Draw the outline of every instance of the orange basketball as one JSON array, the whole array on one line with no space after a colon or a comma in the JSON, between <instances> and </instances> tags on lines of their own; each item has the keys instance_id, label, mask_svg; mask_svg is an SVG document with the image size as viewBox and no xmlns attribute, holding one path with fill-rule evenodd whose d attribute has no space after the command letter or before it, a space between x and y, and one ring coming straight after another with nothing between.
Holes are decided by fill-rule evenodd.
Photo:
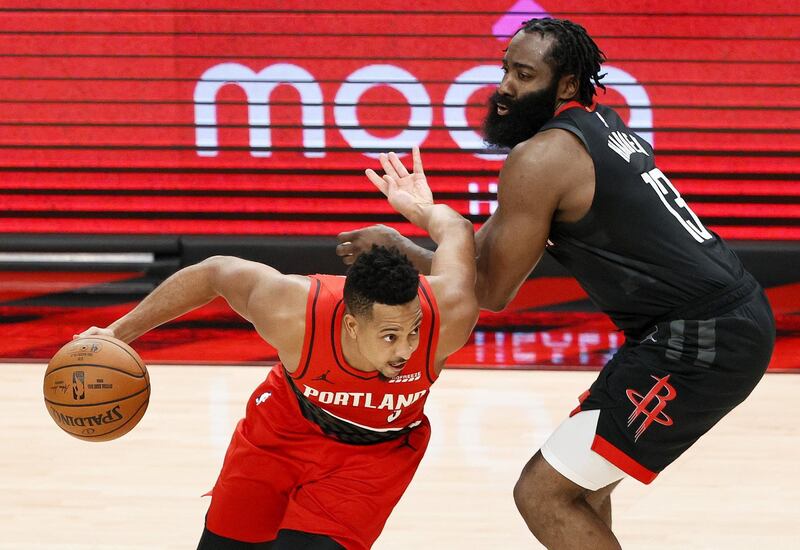
<instances>
[{"instance_id":1,"label":"orange basketball","mask_svg":"<svg viewBox=\"0 0 800 550\"><path fill-rule=\"evenodd\" d=\"M45 403L49 413L59 427L74 437L89 441L106 441L118 438L130 431L141 419L146 411L150 395L150 385L148 372L140 357L130 346L112 337L95 335L76 339L63 346L50 360L44 378L43 390Z\"/></svg>"}]
</instances>

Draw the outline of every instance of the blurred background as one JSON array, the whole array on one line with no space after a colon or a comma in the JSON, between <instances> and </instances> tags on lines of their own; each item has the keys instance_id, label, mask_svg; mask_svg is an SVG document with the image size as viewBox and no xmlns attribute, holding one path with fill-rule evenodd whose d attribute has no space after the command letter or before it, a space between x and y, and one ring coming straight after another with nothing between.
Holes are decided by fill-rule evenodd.
<instances>
[{"instance_id":1,"label":"blurred background","mask_svg":"<svg viewBox=\"0 0 800 550\"><path fill-rule=\"evenodd\" d=\"M433 244L394 214L362 173L378 166L377 153L419 145L434 194L480 226L496 206L497 179L504 155L485 149L479 134L487 98L501 78L500 62L506 43L522 21L536 16L566 17L586 27L608 58L601 102L611 106L656 150L658 165L708 227L727 239L768 292L777 319L778 342L769 373L748 400L649 486L625 481L615 493L615 530L627 549L800 549L796 518L800 427L789 420L800 386L800 368L800 4L797 0L650 0L435 0L236 0L0 0L0 418L5 420L0 452L0 550L182 549L195 547L208 502L199 496L214 484L230 435L250 393L278 357L223 301L216 301L132 342L149 366L154 392L147 414L134 431L119 440L94 446L61 433L47 414L40 395L46 360L78 331L115 320L175 270L216 254L231 254L267 263L287 273L345 272L334 251L338 232L376 223L390 224L428 247ZM375 547L384 550L415 548L528 548L536 545L514 507L511 491L522 466L568 412L625 337L589 301L580 287L547 254L507 310L483 314L469 344L452 358L425 409L435 427L427 457Z\"/></svg>"},{"instance_id":2,"label":"blurred background","mask_svg":"<svg viewBox=\"0 0 800 550\"><path fill-rule=\"evenodd\" d=\"M422 235L395 215L362 174L366 167L378 168L377 153L420 145L429 181L437 196L480 225L496 206L497 175L504 155L485 149L477 131L485 112L485 100L499 81L503 48L522 20L549 15L569 18L584 26L606 54L606 92L598 100L619 110L631 127L655 146L658 164L709 228L726 238L769 292L778 322L779 338L771 370L800 370L800 182L800 4L793 0L632 2L619 0L549 1L444 0L361 2L346 0L305 2L237 1L44 0L0 3L0 317L5 336L0 342L0 360L43 362L76 332L117 318L173 271L214 254L232 254L268 263L287 273L344 272L334 252L337 232L383 222L417 238ZM484 313L470 343L450 361L456 367L597 369L624 341L568 275L546 256L511 306L501 314ZM139 339L135 346L149 363L271 363L276 353L223 303L215 302Z\"/></svg>"}]
</instances>

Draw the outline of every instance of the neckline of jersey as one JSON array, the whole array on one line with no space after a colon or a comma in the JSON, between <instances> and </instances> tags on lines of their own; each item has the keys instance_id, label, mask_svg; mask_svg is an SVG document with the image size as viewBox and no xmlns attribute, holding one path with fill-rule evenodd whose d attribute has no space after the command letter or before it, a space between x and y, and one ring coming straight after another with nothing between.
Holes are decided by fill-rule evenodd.
<instances>
[{"instance_id":1,"label":"neckline of jersey","mask_svg":"<svg viewBox=\"0 0 800 550\"><path fill-rule=\"evenodd\" d=\"M593 112L598 104L595 102L588 106L585 106L577 101L573 100L564 104L556 110L554 114L554 118L558 116L567 110L574 108L580 108L588 112Z\"/></svg>"}]
</instances>

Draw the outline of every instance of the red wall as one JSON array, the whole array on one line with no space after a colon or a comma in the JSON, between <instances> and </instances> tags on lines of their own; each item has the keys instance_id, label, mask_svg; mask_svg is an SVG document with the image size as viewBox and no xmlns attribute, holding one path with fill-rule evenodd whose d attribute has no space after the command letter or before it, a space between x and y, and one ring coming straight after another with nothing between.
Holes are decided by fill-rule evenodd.
<instances>
[{"instance_id":1,"label":"red wall","mask_svg":"<svg viewBox=\"0 0 800 550\"><path fill-rule=\"evenodd\" d=\"M488 213L500 160L479 157L473 145L458 141L458 116L445 118L445 96L451 113L464 112L469 126L479 125L504 46L503 35L536 12L569 18L585 26L607 55L609 93L599 101L619 108L634 127L654 140L658 163L710 227L728 238L791 239L800 238L800 3L793 0L648 2L631 0L541 1L456 0L359 2L211 1L107 1L0 2L0 232L298 234L328 234L370 223L398 220L361 174L378 163L366 153L420 143L431 186L452 205L478 222ZM459 74L485 66L473 93L457 94ZM358 71L378 65L354 107L357 85L344 82ZM228 79L237 72L250 83L221 85L215 94L213 78ZM387 85L368 84L405 78L406 95ZM266 69L277 64L295 65L295 84L287 85L287 68Z\"/></svg>"}]
</instances>

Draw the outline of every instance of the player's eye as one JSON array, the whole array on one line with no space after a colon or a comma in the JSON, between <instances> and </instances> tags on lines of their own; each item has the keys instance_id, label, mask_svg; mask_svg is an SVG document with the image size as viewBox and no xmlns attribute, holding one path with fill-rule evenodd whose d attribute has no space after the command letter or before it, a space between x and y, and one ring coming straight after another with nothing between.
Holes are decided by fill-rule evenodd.
<instances>
[{"instance_id":1,"label":"player's eye","mask_svg":"<svg viewBox=\"0 0 800 550\"><path fill-rule=\"evenodd\" d=\"M388 334L384 336L383 337L383 338L386 342L391 343L395 341L396 339L396 335L392 334Z\"/></svg>"}]
</instances>

